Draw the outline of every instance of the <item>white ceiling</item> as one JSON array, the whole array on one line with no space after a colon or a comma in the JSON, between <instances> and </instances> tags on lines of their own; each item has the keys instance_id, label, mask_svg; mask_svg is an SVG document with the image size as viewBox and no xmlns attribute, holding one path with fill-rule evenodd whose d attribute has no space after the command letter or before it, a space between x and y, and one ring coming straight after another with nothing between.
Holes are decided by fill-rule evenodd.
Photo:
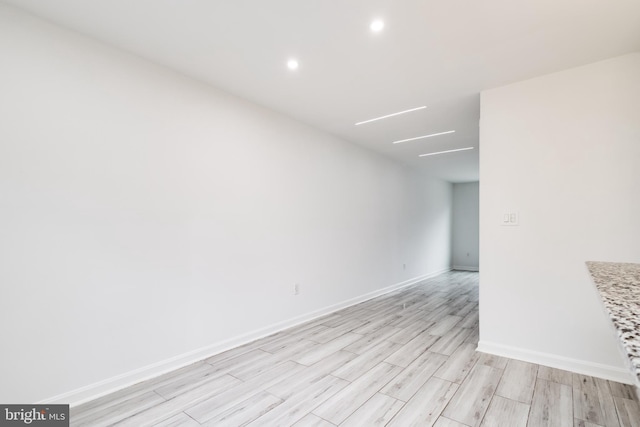
<instances>
[{"instance_id":1,"label":"white ceiling","mask_svg":"<svg viewBox=\"0 0 640 427\"><path fill-rule=\"evenodd\" d=\"M640 50L640 0L199 0L3 0L52 21L167 66L348 140L365 146L453 183L478 180L478 149L419 159L418 154L478 145L479 94L481 90ZM356 127L355 122L427 104L427 109ZM453 134L393 145L391 141L455 129ZM369 31L369 24L375 17L385 20L385 29L377 35ZM295 55L301 66L295 73L286 69L286 60Z\"/></svg>"}]
</instances>

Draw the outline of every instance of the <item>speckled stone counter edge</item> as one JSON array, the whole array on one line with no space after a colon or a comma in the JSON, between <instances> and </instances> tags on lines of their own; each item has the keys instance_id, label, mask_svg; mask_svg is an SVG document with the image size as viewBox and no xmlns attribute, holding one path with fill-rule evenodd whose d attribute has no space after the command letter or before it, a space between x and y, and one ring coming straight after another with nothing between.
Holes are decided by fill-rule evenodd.
<instances>
[{"instance_id":1,"label":"speckled stone counter edge","mask_svg":"<svg viewBox=\"0 0 640 427\"><path fill-rule=\"evenodd\" d=\"M630 263L596 262L590 261L586 264L593 281L601 296L605 308L619 337L622 349L627 357L629 367L634 376L637 394L640 386L640 264Z\"/></svg>"}]
</instances>

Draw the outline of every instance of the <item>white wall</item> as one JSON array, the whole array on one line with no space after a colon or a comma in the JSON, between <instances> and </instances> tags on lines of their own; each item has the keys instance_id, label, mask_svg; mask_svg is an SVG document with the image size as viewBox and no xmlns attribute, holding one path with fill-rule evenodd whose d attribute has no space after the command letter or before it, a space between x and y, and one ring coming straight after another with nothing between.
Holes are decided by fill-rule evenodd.
<instances>
[{"instance_id":1,"label":"white wall","mask_svg":"<svg viewBox=\"0 0 640 427\"><path fill-rule=\"evenodd\" d=\"M477 271L479 264L479 182L472 182L470 183L459 183L453 184L452 207L452 265L454 269L461 270Z\"/></svg>"},{"instance_id":2,"label":"white wall","mask_svg":"<svg viewBox=\"0 0 640 427\"><path fill-rule=\"evenodd\" d=\"M480 300L480 349L627 381L629 376L619 352L617 340L584 264L588 260L640 262L640 52L483 92L481 97L480 210L481 261ZM520 225L516 227L500 226L504 210L520 211Z\"/></svg>"},{"instance_id":3,"label":"white wall","mask_svg":"<svg viewBox=\"0 0 640 427\"><path fill-rule=\"evenodd\" d=\"M177 366L321 313L327 309L448 268L450 261L451 184L417 176L386 158L127 54L0 6L0 255L0 379L0 402L34 402L42 399L75 402ZM293 283L300 283L300 295L293 296Z\"/></svg>"}]
</instances>

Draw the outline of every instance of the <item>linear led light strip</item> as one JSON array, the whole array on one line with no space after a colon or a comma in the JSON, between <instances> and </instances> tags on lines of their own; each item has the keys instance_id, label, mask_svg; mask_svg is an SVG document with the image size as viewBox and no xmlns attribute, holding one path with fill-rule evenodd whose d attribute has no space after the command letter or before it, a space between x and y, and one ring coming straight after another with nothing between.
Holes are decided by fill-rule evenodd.
<instances>
[{"instance_id":1,"label":"linear led light strip","mask_svg":"<svg viewBox=\"0 0 640 427\"><path fill-rule=\"evenodd\" d=\"M411 109L402 111L396 113L390 114L383 116L355 123L356 126L387 118L407 113L428 108L425 106L415 108Z\"/></svg>"},{"instance_id":2,"label":"linear led light strip","mask_svg":"<svg viewBox=\"0 0 640 427\"><path fill-rule=\"evenodd\" d=\"M395 141L392 143L395 144L422 139L442 135L453 133L456 131L454 130L450 130L452 131L447 131L421 136L411 138Z\"/></svg>"},{"instance_id":3,"label":"linear led light strip","mask_svg":"<svg viewBox=\"0 0 640 427\"><path fill-rule=\"evenodd\" d=\"M442 154L455 152L462 151L471 150L475 148L473 147L467 147L465 148L464 148L449 150L431 153L423 154L419 155L419 157L423 157L437 155Z\"/></svg>"}]
</instances>

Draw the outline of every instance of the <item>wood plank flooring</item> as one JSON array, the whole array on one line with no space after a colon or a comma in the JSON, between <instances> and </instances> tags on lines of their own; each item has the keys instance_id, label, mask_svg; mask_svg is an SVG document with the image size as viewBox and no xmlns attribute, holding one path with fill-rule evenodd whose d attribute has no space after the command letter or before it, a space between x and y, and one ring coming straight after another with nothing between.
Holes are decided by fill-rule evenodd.
<instances>
[{"instance_id":1,"label":"wood plank flooring","mask_svg":"<svg viewBox=\"0 0 640 427\"><path fill-rule=\"evenodd\" d=\"M411 287L382 296L217 355L184 368L71 409L71 426L298 426L326 426L547 427L640 427L640 407L630 386L519 361L476 352L478 336L478 274L468 272L450 272Z\"/></svg>"}]
</instances>

